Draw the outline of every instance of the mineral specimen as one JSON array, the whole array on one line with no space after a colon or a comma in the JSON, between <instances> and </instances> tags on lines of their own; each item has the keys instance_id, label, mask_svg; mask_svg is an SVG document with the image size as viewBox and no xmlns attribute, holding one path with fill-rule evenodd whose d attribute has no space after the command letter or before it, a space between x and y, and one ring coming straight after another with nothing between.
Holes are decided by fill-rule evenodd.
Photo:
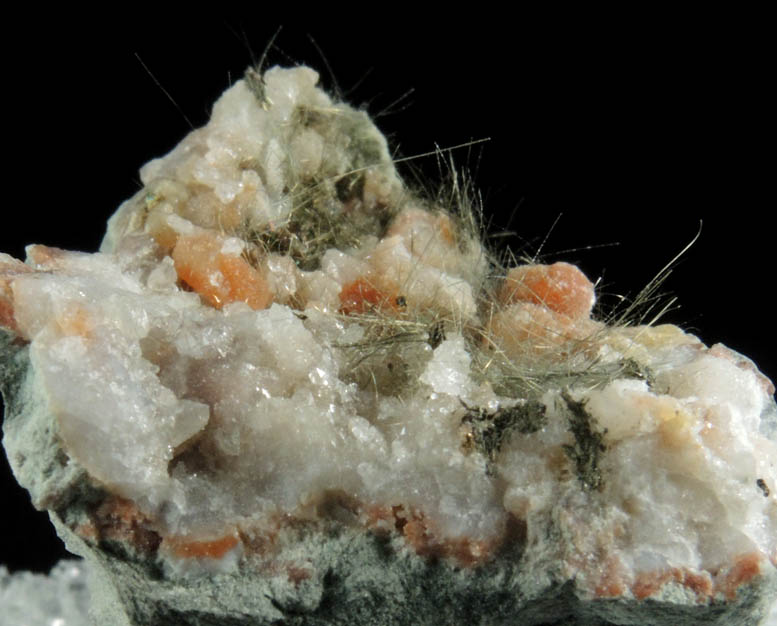
<instances>
[{"instance_id":1,"label":"mineral specimen","mask_svg":"<svg viewBox=\"0 0 777 626\"><path fill-rule=\"evenodd\" d=\"M777 416L772 385L749 360L720 344L709 347L674 326L608 323L592 317L595 288L581 271L567 263L500 268L484 247L464 199L451 207L413 194L398 177L384 138L365 113L333 100L317 87L316 72L301 67L248 73L218 99L208 126L190 133L170 154L141 168L144 187L112 216L99 254L81 254L38 245L28 247L26 264L0 254L0 312L5 449L18 480L50 516L71 551L84 557L92 577L93 620L101 624L757 624L765 615L777 584Z\"/></svg>"}]
</instances>

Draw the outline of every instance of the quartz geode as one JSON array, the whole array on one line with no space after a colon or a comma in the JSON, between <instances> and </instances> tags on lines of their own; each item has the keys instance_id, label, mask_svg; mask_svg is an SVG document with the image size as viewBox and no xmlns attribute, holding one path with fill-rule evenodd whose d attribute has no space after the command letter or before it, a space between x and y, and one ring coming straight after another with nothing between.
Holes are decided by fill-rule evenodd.
<instances>
[{"instance_id":1,"label":"quartz geode","mask_svg":"<svg viewBox=\"0 0 777 626\"><path fill-rule=\"evenodd\" d=\"M218 100L208 125L191 133L171 153L140 170L144 187L112 216L100 253L88 254L30 245L25 264L0 253L0 360L6 411L3 440L12 468L39 508L47 510L68 547L88 562L95 624L758 624L777 586L777 414L772 385L749 360L720 344L710 347L672 325L648 326L593 319L594 287L576 267L562 263L501 268L483 247L465 198L454 191L448 204L411 194L397 175L384 138L365 113L333 100L317 88L316 72L302 67L248 73Z\"/></svg>"}]
</instances>

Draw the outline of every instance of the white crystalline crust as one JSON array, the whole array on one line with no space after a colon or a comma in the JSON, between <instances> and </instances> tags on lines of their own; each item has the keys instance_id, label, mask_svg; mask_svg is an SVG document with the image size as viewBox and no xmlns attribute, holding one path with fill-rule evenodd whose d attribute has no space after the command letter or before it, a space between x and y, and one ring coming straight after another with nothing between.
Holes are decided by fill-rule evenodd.
<instances>
[{"instance_id":1,"label":"white crystalline crust","mask_svg":"<svg viewBox=\"0 0 777 626\"><path fill-rule=\"evenodd\" d=\"M88 616L89 594L87 590L86 574L82 561L62 561L54 567L48 575L33 574L28 572L11 574L0 565L0 626L91 626L92 623Z\"/></svg>"},{"instance_id":2,"label":"white crystalline crust","mask_svg":"<svg viewBox=\"0 0 777 626\"><path fill-rule=\"evenodd\" d=\"M408 196L392 167L384 141L365 115L333 102L317 87L314 71L271 69L260 88L239 80L215 105L211 123L141 170L145 189L114 215L101 253L90 255L31 247L26 271L3 256L17 333L31 342L31 360L43 382L67 454L106 490L134 502L162 537L215 538L284 514L310 518L333 492L356 502L367 525L395 506L418 514L439 540L464 540L485 550L499 542L510 516L526 522L527 561L546 562L547 532L558 533L557 554L567 576L594 595L640 594L681 576L696 575L699 593L726 593L714 583L745 558L762 572L777 563L777 445L766 427L775 410L769 384L748 361L722 346L707 347L672 326L613 328L586 319L577 326L587 333L584 362L612 375L595 381L570 374L561 385L546 384L533 400L504 392L482 372L490 312L480 304L487 286L485 253L448 216ZM293 236L279 252L270 242L295 217L296 203L353 175L359 175L357 196L338 187L329 219L356 223L390 207L385 226L325 248L309 268L295 258ZM497 447L478 448L475 423L515 410L535 411L536 425L506 430ZM266 307L235 293L232 271L243 273L268 293ZM199 277L185 246L208 253L214 264ZM382 312L360 309L373 290L392 297ZM384 327L387 307L397 320L387 341ZM581 353L557 364L557 369L574 370ZM623 364L636 364L645 375L626 375ZM236 566L242 552L230 550L228 567ZM522 305L521 317L539 311L539 305ZM330 118L356 129L349 137ZM354 154L354 137L370 147ZM435 322L446 331L435 339ZM355 303L343 297L353 287Z\"/></svg>"}]
</instances>

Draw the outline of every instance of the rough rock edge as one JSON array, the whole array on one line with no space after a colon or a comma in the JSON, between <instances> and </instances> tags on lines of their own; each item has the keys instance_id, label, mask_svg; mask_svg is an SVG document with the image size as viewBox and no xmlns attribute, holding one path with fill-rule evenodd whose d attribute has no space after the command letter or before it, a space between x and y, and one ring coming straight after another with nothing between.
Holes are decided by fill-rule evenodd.
<instances>
[{"instance_id":1,"label":"rough rock edge","mask_svg":"<svg viewBox=\"0 0 777 626\"><path fill-rule=\"evenodd\" d=\"M105 550L94 549L72 531L88 504L101 498L104 492L71 463L59 443L57 424L30 364L28 348L0 330L0 385L6 405L3 442L16 478L31 493L35 507L46 509L69 550L88 560L95 623L122 626L154 625L233 626L268 624L308 625L353 624L503 624L570 625L647 624L680 626L695 624L760 624L777 589L775 568L738 589L736 600L697 605L693 596L679 586L665 585L659 597L641 602L631 599L587 599L577 592L573 582L552 571L552 549L546 563L526 563L516 549L498 556L493 562L474 570L456 568L446 562L426 559L411 552L397 535L387 537L329 522L307 531L282 551L277 560L308 563L313 574L309 579L294 583L284 574L268 576L245 565L235 573L171 580L155 562L145 562Z\"/></svg>"}]
</instances>

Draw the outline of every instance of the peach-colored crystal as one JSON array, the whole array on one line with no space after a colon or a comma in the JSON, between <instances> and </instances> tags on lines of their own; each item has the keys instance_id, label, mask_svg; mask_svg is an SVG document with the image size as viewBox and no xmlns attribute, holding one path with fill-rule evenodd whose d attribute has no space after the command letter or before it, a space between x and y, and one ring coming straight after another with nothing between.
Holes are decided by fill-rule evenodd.
<instances>
[{"instance_id":1,"label":"peach-colored crystal","mask_svg":"<svg viewBox=\"0 0 777 626\"><path fill-rule=\"evenodd\" d=\"M594 287L582 271L573 265L563 262L558 262L551 265L542 265L538 264L519 266L510 270L505 279L499 295L500 300L504 305L519 302L529 302L543 306L557 313L574 318L586 318L590 315L594 302Z\"/></svg>"},{"instance_id":2,"label":"peach-colored crystal","mask_svg":"<svg viewBox=\"0 0 777 626\"><path fill-rule=\"evenodd\" d=\"M208 232L192 235L179 237L174 247L172 256L179 279L201 295L208 303L216 308L220 308L229 303L243 301L256 310L267 308L272 300L272 294L265 278L244 259L234 254L226 254L222 252L224 241Z\"/></svg>"}]
</instances>

